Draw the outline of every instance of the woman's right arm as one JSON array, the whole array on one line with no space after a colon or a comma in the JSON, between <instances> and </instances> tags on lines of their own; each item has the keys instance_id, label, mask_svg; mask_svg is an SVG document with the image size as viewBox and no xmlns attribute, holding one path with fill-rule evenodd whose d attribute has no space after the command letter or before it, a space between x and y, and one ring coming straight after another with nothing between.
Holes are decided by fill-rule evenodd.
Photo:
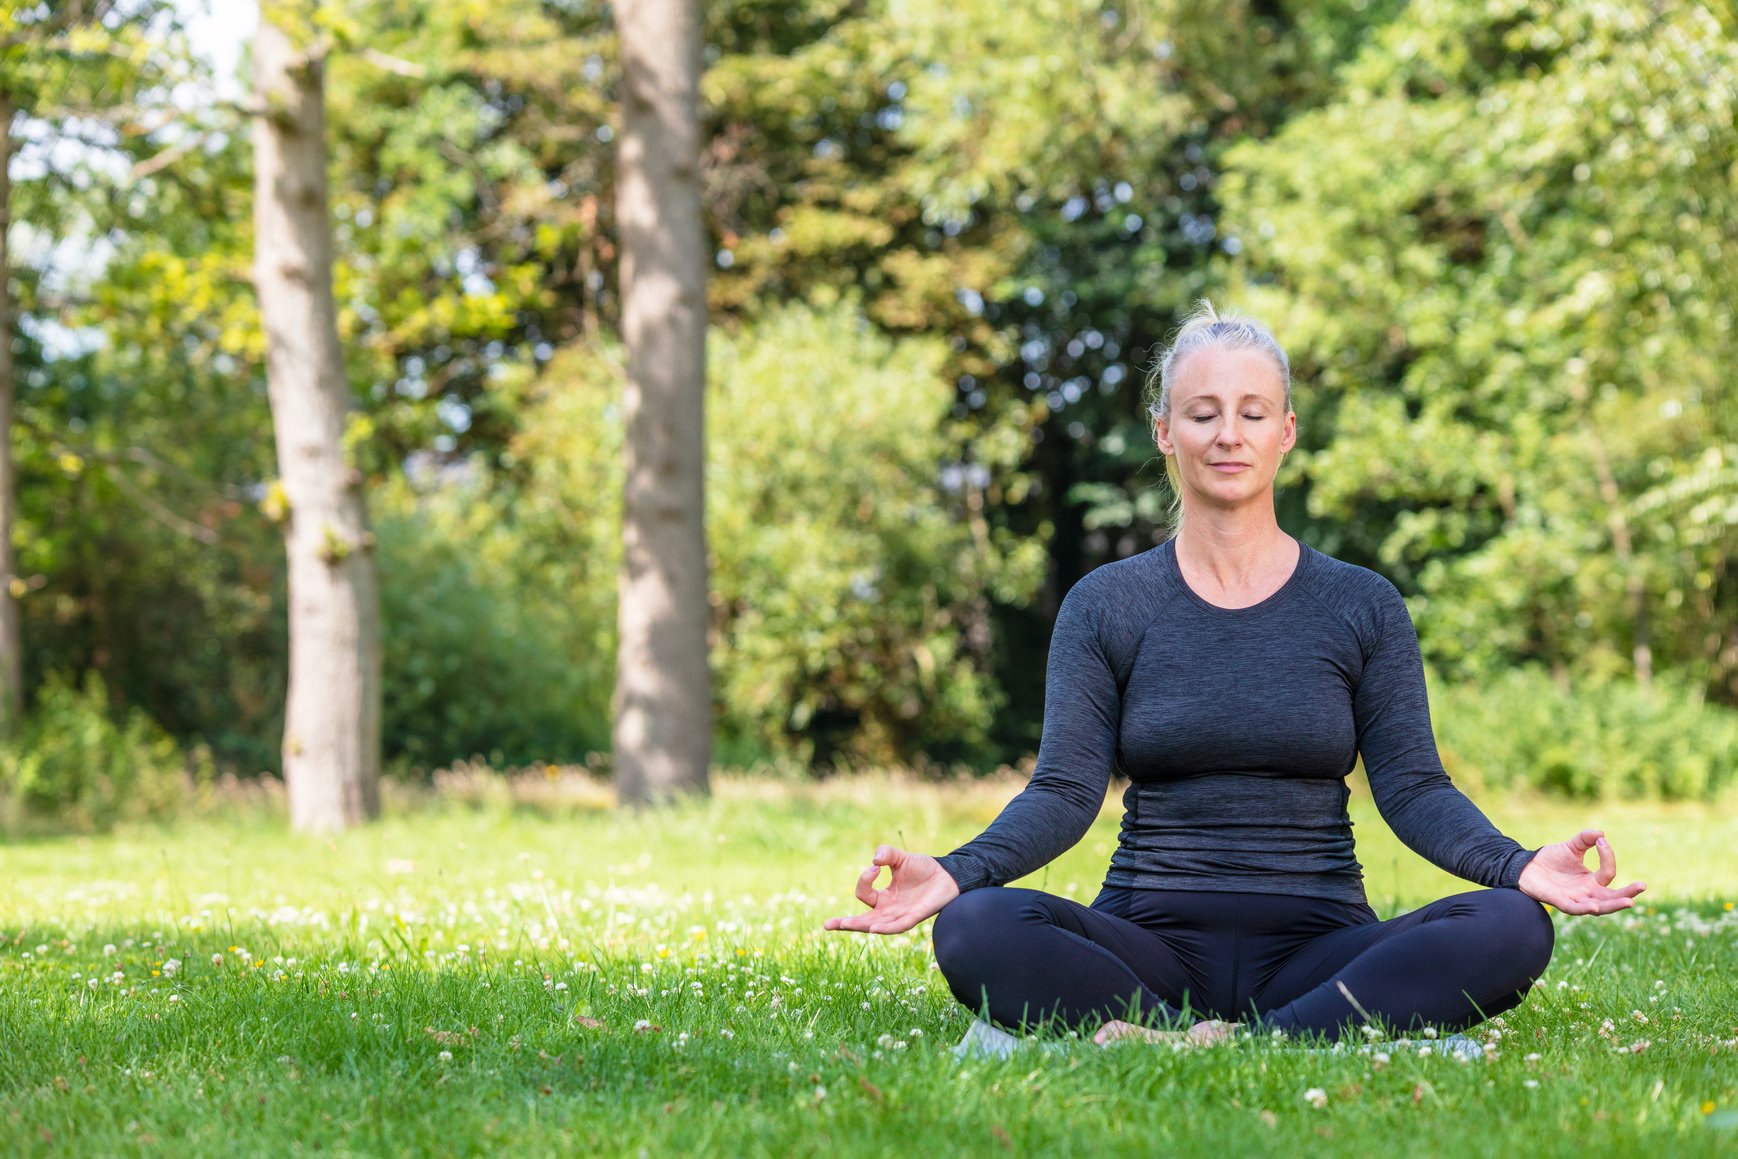
<instances>
[{"instance_id":1,"label":"woman's right arm","mask_svg":"<svg viewBox=\"0 0 1738 1159\"><path fill-rule=\"evenodd\" d=\"M1070 589L1059 610L1048 656L1044 715L1039 756L1033 776L1026 787L1010 801L982 835L938 860L963 891L1013 881L1039 868L1077 844L1098 816L1115 762L1121 718L1121 696L1115 665L1102 638L1099 594L1106 589L1090 575Z\"/></svg>"},{"instance_id":2,"label":"woman's right arm","mask_svg":"<svg viewBox=\"0 0 1738 1159\"><path fill-rule=\"evenodd\" d=\"M1114 665L1102 642L1094 593L1098 587L1089 575L1068 592L1059 611L1047 664L1045 710L1039 757L1033 777L980 836L940 859L881 846L874 864L860 876L857 895L873 912L850 918L829 918L825 927L889 933L907 929L935 913L960 893L1017 879L1049 862L1081 840L1099 814L1115 759L1121 712L1121 697ZM893 868L888 886L877 891L872 884L882 865Z\"/></svg>"}]
</instances>

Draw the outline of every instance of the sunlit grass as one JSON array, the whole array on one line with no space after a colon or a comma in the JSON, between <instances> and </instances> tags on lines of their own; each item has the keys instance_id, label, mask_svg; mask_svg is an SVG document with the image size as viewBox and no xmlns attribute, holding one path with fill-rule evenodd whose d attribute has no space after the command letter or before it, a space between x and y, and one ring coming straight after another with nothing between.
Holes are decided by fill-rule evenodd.
<instances>
[{"instance_id":1,"label":"sunlit grass","mask_svg":"<svg viewBox=\"0 0 1738 1159\"><path fill-rule=\"evenodd\" d=\"M1738 920L1733 808L1485 801L1493 820L1527 843L1555 840L1587 822L1607 828L1625 871L1651 883L1643 908L1611 919L1561 919L1557 957L1531 999L1499 1026L1487 1061L1463 1064L1380 1043L1367 1053L1326 1054L1253 1041L1194 1054L1130 1045L957 1063L947 1050L968 1024L933 971L926 927L889 939L822 932L821 918L857 907L848 891L877 840L939 853L975 833L1016 787L1008 782L946 788L883 776L800 786L724 778L713 801L642 817L603 811L594 794L544 800L543 810L402 808L380 825L333 840L290 838L272 816L0 848L0 1152L237 1153L905 1154L915 1147L995 1153L1241 1153L1303 1147L1330 1153L1575 1154L1591 1143L1615 1153L1721 1154L1738 1145ZM1400 848L1362 799L1355 814L1373 904L1388 913L1460 887ZM1090 901L1116 833L1112 808L1079 847L1027 883Z\"/></svg>"}]
</instances>

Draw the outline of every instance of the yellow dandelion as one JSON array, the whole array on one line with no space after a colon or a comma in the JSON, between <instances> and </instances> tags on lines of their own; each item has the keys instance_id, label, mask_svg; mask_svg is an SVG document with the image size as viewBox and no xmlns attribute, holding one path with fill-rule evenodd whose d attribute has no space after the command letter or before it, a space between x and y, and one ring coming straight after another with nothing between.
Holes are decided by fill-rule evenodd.
<instances>
[{"instance_id":1,"label":"yellow dandelion","mask_svg":"<svg viewBox=\"0 0 1738 1159\"><path fill-rule=\"evenodd\" d=\"M1710 1100L1702 1103L1700 1109L1704 1115L1712 1114L1716 1107L1716 1104Z\"/></svg>"}]
</instances>

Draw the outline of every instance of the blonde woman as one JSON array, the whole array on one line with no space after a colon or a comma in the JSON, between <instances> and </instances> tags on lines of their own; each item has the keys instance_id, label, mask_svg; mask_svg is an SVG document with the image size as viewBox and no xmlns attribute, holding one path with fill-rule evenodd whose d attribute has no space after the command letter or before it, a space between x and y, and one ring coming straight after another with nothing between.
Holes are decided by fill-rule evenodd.
<instances>
[{"instance_id":1,"label":"blonde woman","mask_svg":"<svg viewBox=\"0 0 1738 1159\"><path fill-rule=\"evenodd\" d=\"M1393 1029L1465 1027L1518 1004L1549 962L1554 930L1541 901L1569 914L1605 914L1632 906L1642 883L1614 889L1615 855L1598 830L1532 851L1501 834L1446 776L1433 743L1417 636L1399 592L1384 577L1317 552L1280 529L1273 504L1276 472L1297 438L1288 357L1265 325L1201 305L1163 355L1149 388L1153 434L1181 503L1178 534L1151 551L1095 569L1065 596L1051 642L1041 749L1033 778L979 837L941 858L881 846L855 890L868 912L826 920L825 928L894 934L933 916L936 960L957 999L1006 1028L1061 1025L1093 1032L1100 1043L1124 1036L1212 1041L1242 1027L1332 1037L1371 1020ZM1442 868L1481 887L1382 922L1366 902L1347 809L1347 778L1361 756L1381 816L1407 845ZM1090 906L1029 889L999 887L1044 865L1080 840L1096 817L1113 769L1129 777L1120 836L1102 890Z\"/></svg>"}]
</instances>

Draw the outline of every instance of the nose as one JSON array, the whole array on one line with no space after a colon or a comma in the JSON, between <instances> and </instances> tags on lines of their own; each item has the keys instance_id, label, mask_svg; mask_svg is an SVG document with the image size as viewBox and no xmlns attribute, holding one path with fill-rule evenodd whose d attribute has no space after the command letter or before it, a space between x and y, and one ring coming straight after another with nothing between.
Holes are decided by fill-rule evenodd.
<instances>
[{"instance_id":1,"label":"nose","mask_svg":"<svg viewBox=\"0 0 1738 1159\"><path fill-rule=\"evenodd\" d=\"M1235 416L1226 419L1219 427L1216 442L1223 448L1235 448L1242 443L1240 424Z\"/></svg>"}]
</instances>

